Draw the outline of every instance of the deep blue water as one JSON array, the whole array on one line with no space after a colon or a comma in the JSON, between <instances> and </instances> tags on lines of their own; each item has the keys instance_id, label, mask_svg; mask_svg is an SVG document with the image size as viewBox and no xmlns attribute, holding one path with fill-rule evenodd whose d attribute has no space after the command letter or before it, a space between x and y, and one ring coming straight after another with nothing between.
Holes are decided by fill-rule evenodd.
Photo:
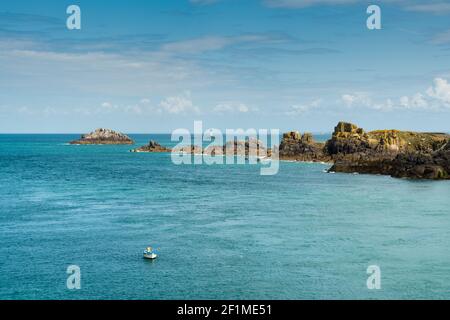
<instances>
[{"instance_id":1,"label":"deep blue water","mask_svg":"<svg viewBox=\"0 0 450 320\"><path fill-rule=\"evenodd\" d=\"M66 143L79 135L0 135L0 299L320 299L386 299L450 298L450 219L449 200L450 182L411 181L379 176L323 173L326 164L292 163L284 162L276 176L260 176L258 165L173 165L168 154L129 153L130 146L71 146ZM382 289L373 291L366 288L366 268L373 263L381 267ZM66 289L66 267L73 264L80 266L82 289L73 291ZM142 259L142 250L148 245L159 247L160 257L153 262ZM170 146L168 135L134 135L139 146L152 138Z\"/></svg>"}]
</instances>

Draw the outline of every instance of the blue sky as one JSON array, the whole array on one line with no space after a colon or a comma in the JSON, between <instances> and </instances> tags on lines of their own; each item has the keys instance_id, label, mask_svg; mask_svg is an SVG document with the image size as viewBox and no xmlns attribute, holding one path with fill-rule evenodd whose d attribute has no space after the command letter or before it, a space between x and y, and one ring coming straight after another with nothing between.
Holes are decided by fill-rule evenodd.
<instances>
[{"instance_id":1,"label":"blue sky","mask_svg":"<svg viewBox=\"0 0 450 320\"><path fill-rule=\"evenodd\" d=\"M394 0L376 1L334 0L242 0L112 1L100 0L78 1L19 1L0 3L0 132L28 132L43 133L86 132L98 127L107 127L131 133L169 132L180 127L192 128L194 120L204 120L204 127L231 128L278 128L283 131L294 129L302 131L329 132L339 120L351 121L367 129L394 128L427 131L449 131L450 109L450 1ZM72 4L80 5L82 15L82 30L66 29L66 8ZM368 30L366 26L368 4L378 4L382 11L382 30Z\"/></svg>"}]
</instances>

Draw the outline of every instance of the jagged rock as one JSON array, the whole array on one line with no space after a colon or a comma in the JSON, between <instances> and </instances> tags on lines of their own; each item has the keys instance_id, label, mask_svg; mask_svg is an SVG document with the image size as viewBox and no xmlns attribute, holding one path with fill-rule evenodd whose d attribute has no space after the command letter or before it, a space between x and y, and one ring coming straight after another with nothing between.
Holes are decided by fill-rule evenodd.
<instances>
[{"instance_id":1,"label":"jagged rock","mask_svg":"<svg viewBox=\"0 0 450 320\"><path fill-rule=\"evenodd\" d=\"M443 151L450 151L450 139L441 149L441 150L438 150L440 151L442 150Z\"/></svg>"},{"instance_id":2,"label":"jagged rock","mask_svg":"<svg viewBox=\"0 0 450 320\"><path fill-rule=\"evenodd\" d=\"M160 153L167 152L171 152L171 149L165 147L160 145L159 143L153 140L151 140L148 145L144 146L131 150L131 152L153 152Z\"/></svg>"},{"instance_id":3,"label":"jagged rock","mask_svg":"<svg viewBox=\"0 0 450 320\"><path fill-rule=\"evenodd\" d=\"M344 122L339 122L335 128L331 139L327 141L326 146L326 152L331 155L344 154L351 154L359 152L364 152L370 149L370 142L369 138L367 134L365 134L364 130L353 124Z\"/></svg>"},{"instance_id":4,"label":"jagged rock","mask_svg":"<svg viewBox=\"0 0 450 320\"><path fill-rule=\"evenodd\" d=\"M359 134L361 132L357 132L359 128L355 125L351 123L343 122L339 122L335 128L334 129L334 133L335 135L341 133L357 133Z\"/></svg>"},{"instance_id":5,"label":"jagged rock","mask_svg":"<svg viewBox=\"0 0 450 320\"><path fill-rule=\"evenodd\" d=\"M300 140L302 136L301 135L298 131L290 131L292 132L284 133L283 135L283 139L286 140Z\"/></svg>"},{"instance_id":6,"label":"jagged rock","mask_svg":"<svg viewBox=\"0 0 450 320\"><path fill-rule=\"evenodd\" d=\"M436 151L429 153L420 152L403 154L399 154L392 162L392 166L390 174L395 177L403 178L426 179L450 179L450 139L446 144Z\"/></svg>"},{"instance_id":7,"label":"jagged rock","mask_svg":"<svg viewBox=\"0 0 450 320\"><path fill-rule=\"evenodd\" d=\"M228 141L224 146L224 153L227 155L234 155L247 156L245 157L252 156L270 156L271 152L266 148L260 140L254 138L250 138L245 141L239 141L236 139L233 141Z\"/></svg>"},{"instance_id":8,"label":"jagged rock","mask_svg":"<svg viewBox=\"0 0 450 320\"><path fill-rule=\"evenodd\" d=\"M301 138L301 141L304 143L314 143L313 135L310 133L304 133Z\"/></svg>"},{"instance_id":9,"label":"jagged rock","mask_svg":"<svg viewBox=\"0 0 450 320\"><path fill-rule=\"evenodd\" d=\"M70 144L77 145L105 144L110 144L114 145L121 144L134 144L133 140L127 136L121 133L114 131L110 129L104 129L100 128L88 134L82 135L79 140L71 141Z\"/></svg>"},{"instance_id":10,"label":"jagged rock","mask_svg":"<svg viewBox=\"0 0 450 320\"><path fill-rule=\"evenodd\" d=\"M324 153L324 143L315 142L311 133L305 133L302 135L296 131L285 133L279 147L279 158L282 160L311 161L329 161L330 157Z\"/></svg>"},{"instance_id":11,"label":"jagged rock","mask_svg":"<svg viewBox=\"0 0 450 320\"><path fill-rule=\"evenodd\" d=\"M386 175L390 174L392 166L392 156L385 154L380 154L373 151L369 151L365 153L362 152L350 154L342 154L334 155L333 157L334 165L328 170L331 172L354 173L371 174L382 174Z\"/></svg>"}]
</instances>

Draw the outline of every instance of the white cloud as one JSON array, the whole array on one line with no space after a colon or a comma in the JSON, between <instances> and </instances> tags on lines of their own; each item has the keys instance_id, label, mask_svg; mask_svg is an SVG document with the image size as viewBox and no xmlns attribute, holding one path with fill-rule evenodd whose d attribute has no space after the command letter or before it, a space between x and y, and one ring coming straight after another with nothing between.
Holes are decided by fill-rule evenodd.
<instances>
[{"instance_id":1,"label":"white cloud","mask_svg":"<svg viewBox=\"0 0 450 320\"><path fill-rule=\"evenodd\" d=\"M427 89L424 93L418 92L410 96L403 96L398 99L387 99L380 102L375 101L368 93L363 93L343 94L340 100L347 108L365 108L383 111L389 111L405 109L426 110L444 110L450 108L450 84L446 79L440 78L435 78L432 86Z\"/></svg>"},{"instance_id":2,"label":"white cloud","mask_svg":"<svg viewBox=\"0 0 450 320\"><path fill-rule=\"evenodd\" d=\"M441 78L438 78L434 79L434 86L430 87L426 92L428 96L437 100L445 104L450 105L450 85L446 79Z\"/></svg>"},{"instance_id":3,"label":"white cloud","mask_svg":"<svg viewBox=\"0 0 450 320\"><path fill-rule=\"evenodd\" d=\"M195 113L200 113L200 109L194 105L192 101L190 96L190 92L186 92L181 96L175 96L169 97L165 99L160 102L159 107L164 111L170 114L174 114Z\"/></svg>"},{"instance_id":4,"label":"white cloud","mask_svg":"<svg viewBox=\"0 0 450 320\"><path fill-rule=\"evenodd\" d=\"M33 106L33 108L26 106L22 106L18 108L10 109L8 113L15 112L23 115L30 116L71 115L77 114L86 116L112 114L125 114L151 116L157 115L168 114L178 115L179 114L193 113L198 114L200 113L200 109L194 105L190 98L190 92L186 91L182 96L172 96L164 99L157 105L151 105L149 99L141 99L138 103L124 104L117 104L106 101L94 107L78 107L67 109L48 107L39 107Z\"/></svg>"},{"instance_id":5,"label":"white cloud","mask_svg":"<svg viewBox=\"0 0 450 320\"><path fill-rule=\"evenodd\" d=\"M409 109L424 109L428 108L429 105L427 100L425 96L421 93L417 93L411 97L405 96L401 97L400 100L400 106Z\"/></svg>"},{"instance_id":6,"label":"white cloud","mask_svg":"<svg viewBox=\"0 0 450 320\"><path fill-rule=\"evenodd\" d=\"M239 102L225 102L223 103L218 104L213 108L213 112L218 114L233 113L247 113L254 112L258 111L258 108L254 107L250 107L247 105L243 103Z\"/></svg>"},{"instance_id":7,"label":"white cloud","mask_svg":"<svg viewBox=\"0 0 450 320\"><path fill-rule=\"evenodd\" d=\"M361 92L357 92L352 94L342 94L340 101L348 108L362 108L375 110L382 111L391 111L395 108L395 104L392 99L387 99L380 101L375 101L369 93Z\"/></svg>"},{"instance_id":8,"label":"white cloud","mask_svg":"<svg viewBox=\"0 0 450 320\"><path fill-rule=\"evenodd\" d=\"M11 48L7 50L0 50L0 67L3 77L9 79L7 87L19 86L25 90L29 87L35 90L52 90L56 92L64 91L68 86L72 92L112 96L120 92L125 92L129 95L141 96L143 93L151 91L156 94L165 96L171 92L184 90L188 84L191 87L204 87L221 81L221 75L214 75L195 61L172 58L161 52L139 52L131 54L118 54L94 52L68 52L44 51L37 49L15 49ZM79 79L86 79L80 82Z\"/></svg>"},{"instance_id":9,"label":"white cloud","mask_svg":"<svg viewBox=\"0 0 450 320\"><path fill-rule=\"evenodd\" d=\"M291 116L295 116L304 114L308 112L313 109L319 108L323 100L319 99L317 99L307 104L292 105L290 109L291 110L285 111L285 115Z\"/></svg>"},{"instance_id":10,"label":"white cloud","mask_svg":"<svg viewBox=\"0 0 450 320\"><path fill-rule=\"evenodd\" d=\"M108 109L110 109L114 107L110 102L103 102L101 105L101 107Z\"/></svg>"},{"instance_id":11,"label":"white cloud","mask_svg":"<svg viewBox=\"0 0 450 320\"><path fill-rule=\"evenodd\" d=\"M350 106L348 107L352 106L356 99L357 98L353 95L347 94L343 94L341 98L345 105Z\"/></svg>"},{"instance_id":12,"label":"white cloud","mask_svg":"<svg viewBox=\"0 0 450 320\"><path fill-rule=\"evenodd\" d=\"M343 94L341 97L342 102L349 108L353 107L354 105L359 106L357 105L368 107L372 105L373 103L368 93L362 92L355 92L357 93L347 94Z\"/></svg>"},{"instance_id":13,"label":"white cloud","mask_svg":"<svg viewBox=\"0 0 450 320\"><path fill-rule=\"evenodd\" d=\"M442 110L450 108L450 83L445 79L439 77L434 79L433 85L428 88L424 93L419 92L415 94L410 97L404 96L400 98L400 107L411 109L438 110Z\"/></svg>"}]
</instances>

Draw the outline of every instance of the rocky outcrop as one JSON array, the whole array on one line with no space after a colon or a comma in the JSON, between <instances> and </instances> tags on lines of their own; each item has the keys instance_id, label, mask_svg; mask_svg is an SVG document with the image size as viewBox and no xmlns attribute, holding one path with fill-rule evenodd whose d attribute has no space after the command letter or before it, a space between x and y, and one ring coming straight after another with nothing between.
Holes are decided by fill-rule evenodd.
<instances>
[{"instance_id":1,"label":"rocky outcrop","mask_svg":"<svg viewBox=\"0 0 450 320\"><path fill-rule=\"evenodd\" d=\"M354 124L340 121L335 128L331 138L325 144L314 142L311 134L301 134L296 131L285 133L279 148L280 159L285 160L334 162L329 171L336 172L378 174L390 175L394 177L401 177L423 179L450 179L450 136L442 133L422 133L394 130L379 130L368 132Z\"/></svg>"},{"instance_id":2,"label":"rocky outcrop","mask_svg":"<svg viewBox=\"0 0 450 320\"><path fill-rule=\"evenodd\" d=\"M427 179L450 179L450 139L443 147L429 154L421 152L403 154L399 154L392 162L392 166L390 172L392 176L400 178Z\"/></svg>"},{"instance_id":3,"label":"rocky outcrop","mask_svg":"<svg viewBox=\"0 0 450 320\"><path fill-rule=\"evenodd\" d=\"M119 145L124 144L129 145L134 144L134 141L126 135L109 129L104 129L100 128L88 134L82 135L79 140L71 141L70 144L75 145L93 145L98 144Z\"/></svg>"},{"instance_id":4,"label":"rocky outcrop","mask_svg":"<svg viewBox=\"0 0 450 320\"><path fill-rule=\"evenodd\" d=\"M271 151L266 149L265 145L259 140L254 138L250 138L244 141L236 139L232 141L228 141L223 147L223 153L229 156L236 155L248 157L251 156L265 157L271 155Z\"/></svg>"},{"instance_id":5,"label":"rocky outcrop","mask_svg":"<svg viewBox=\"0 0 450 320\"><path fill-rule=\"evenodd\" d=\"M151 140L148 145L144 146L131 150L131 152L139 152L160 153L171 152L171 149L165 147L161 145L157 142L153 140Z\"/></svg>"},{"instance_id":6,"label":"rocky outcrop","mask_svg":"<svg viewBox=\"0 0 450 320\"><path fill-rule=\"evenodd\" d=\"M347 123L339 123L336 127L332 137L326 144L326 150L333 159L334 163L330 170L336 172L382 174L398 177L433 179L437 178L442 179L446 178L445 161L445 157L438 150L443 149L449 138L447 134L433 133L422 133L393 130L379 130L366 133L355 125ZM434 161L442 164L434 165Z\"/></svg>"},{"instance_id":7,"label":"rocky outcrop","mask_svg":"<svg viewBox=\"0 0 450 320\"><path fill-rule=\"evenodd\" d=\"M352 154L366 151L370 149L370 143L368 134L365 133L364 130L351 123L339 122L335 128L331 139L327 141L325 148L326 148L326 152L330 155L335 155L342 154L340 155Z\"/></svg>"},{"instance_id":8,"label":"rocky outcrop","mask_svg":"<svg viewBox=\"0 0 450 320\"><path fill-rule=\"evenodd\" d=\"M331 158L325 151L325 144L321 143L315 142L311 133L305 133L302 135L296 131L285 133L279 147L279 158L282 160L311 161L317 161L326 162L331 160Z\"/></svg>"}]
</instances>

